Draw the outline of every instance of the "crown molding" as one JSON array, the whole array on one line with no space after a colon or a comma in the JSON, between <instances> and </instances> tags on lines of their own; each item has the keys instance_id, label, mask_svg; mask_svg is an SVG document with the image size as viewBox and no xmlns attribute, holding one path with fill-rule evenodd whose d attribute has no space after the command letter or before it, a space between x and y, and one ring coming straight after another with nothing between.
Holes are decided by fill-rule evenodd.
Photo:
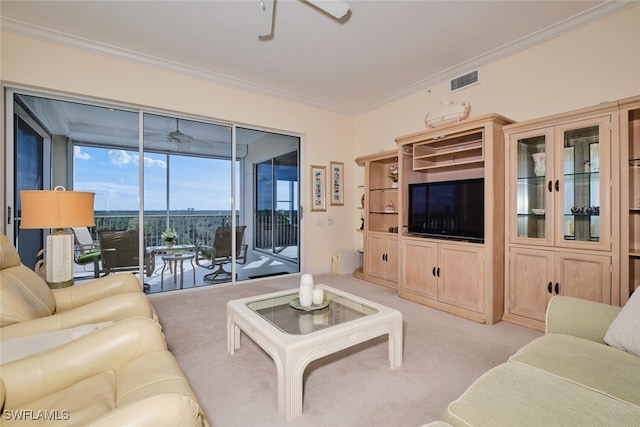
<instances>
[{"instance_id":1,"label":"crown molding","mask_svg":"<svg viewBox=\"0 0 640 427\"><path fill-rule=\"evenodd\" d=\"M640 0L625 1L621 0L610 0L572 17L494 49L435 74L408 86L386 97L380 99L354 112L357 115L374 109L398 99L412 94L441 82L463 74L500 59L504 58L560 36L609 16L640 4Z\"/></svg>"},{"instance_id":2,"label":"crown molding","mask_svg":"<svg viewBox=\"0 0 640 427\"><path fill-rule=\"evenodd\" d=\"M303 98L287 92L249 82L195 67L146 54L75 36L22 22L0 16L0 28L4 31L19 35L85 51L113 57L194 77L211 81L220 84L276 97L283 99L345 114L353 114L353 111L330 104Z\"/></svg>"},{"instance_id":3,"label":"crown molding","mask_svg":"<svg viewBox=\"0 0 640 427\"><path fill-rule=\"evenodd\" d=\"M456 65L419 81L359 109L349 109L299 96L283 91L168 60L44 28L0 16L0 28L4 31L61 45L143 64L210 81L219 84L259 93L348 115L357 115L374 109L443 81L516 53L564 34L608 16L638 5L640 0L625 1L619 0L611 0L596 6L584 12Z\"/></svg>"}]
</instances>

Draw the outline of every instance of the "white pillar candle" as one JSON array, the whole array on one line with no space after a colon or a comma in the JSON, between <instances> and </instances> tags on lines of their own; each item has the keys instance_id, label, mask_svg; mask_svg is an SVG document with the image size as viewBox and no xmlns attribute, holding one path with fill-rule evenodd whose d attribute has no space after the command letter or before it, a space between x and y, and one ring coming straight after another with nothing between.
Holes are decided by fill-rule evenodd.
<instances>
[{"instance_id":1,"label":"white pillar candle","mask_svg":"<svg viewBox=\"0 0 640 427\"><path fill-rule=\"evenodd\" d=\"M300 304L301 306L306 307L311 306L313 301L313 285L308 283L302 283L300 286L299 296Z\"/></svg>"},{"instance_id":2,"label":"white pillar candle","mask_svg":"<svg viewBox=\"0 0 640 427\"><path fill-rule=\"evenodd\" d=\"M314 305L318 305L323 303L324 301L324 293L323 289L318 288L314 288L313 291L312 301Z\"/></svg>"}]
</instances>

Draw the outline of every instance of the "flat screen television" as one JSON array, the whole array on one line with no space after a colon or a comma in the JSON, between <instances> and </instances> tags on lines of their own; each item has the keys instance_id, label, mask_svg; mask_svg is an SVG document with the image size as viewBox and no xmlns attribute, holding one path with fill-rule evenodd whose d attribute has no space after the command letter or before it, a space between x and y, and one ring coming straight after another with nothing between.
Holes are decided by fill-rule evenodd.
<instances>
[{"instance_id":1,"label":"flat screen television","mask_svg":"<svg viewBox=\"0 0 640 427\"><path fill-rule=\"evenodd\" d=\"M408 229L409 233L421 236L437 238L461 240L484 243L484 178L477 179L409 184L408 199L409 214L408 219Z\"/></svg>"}]
</instances>

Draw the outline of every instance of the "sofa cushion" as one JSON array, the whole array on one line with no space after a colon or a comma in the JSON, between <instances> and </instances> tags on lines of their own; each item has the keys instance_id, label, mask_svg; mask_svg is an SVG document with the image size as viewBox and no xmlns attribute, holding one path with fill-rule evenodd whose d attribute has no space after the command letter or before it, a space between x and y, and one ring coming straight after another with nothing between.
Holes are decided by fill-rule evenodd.
<instances>
[{"instance_id":1,"label":"sofa cushion","mask_svg":"<svg viewBox=\"0 0 640 427\"><path fill-rule=\"evenodd\" d=\"M610 325L605 336L604 341L611 346L634 354L640 357L640 291L635 291L625 305L618 315Z\"/></svg>"},{"instance_id":2,"label":"sofa cushion","mask_svg":"<svg viewBox=\"0 0 640 427\"><path fill-rule=\"evenodd\" d=\"M66 388L50 394L29 403L22 408L12 409L15 414L20 413L20 410L31 411L30 418L30 423L38 425L60 425L66 427L80 427L90 425L92 421L105 415L115 407L114 397L116 392L115 375L114 371L107 371L76 383ZM24 420L9 418L5 415L2 423L3 427L13 426L20 427L27 425ZM34 421L42 418L39 424Z\"/></svg>"},{"instance_id":3,"label":"sofa cushion","mask_svg":"<svg viewBox=\"0 0 640 427\"><path fill-rule=\"evenodd\" d=\"M606 345L568 335L556 334L550 334L534 340L519 350L510 360L532 366L558 377L584 387L640 407L640 374L640 358L633 355Z\"/></svg>"},{"instance_id":4,"label":"sofa cushion","mask_svg":"<svg viewBox=\"0 0 640 427\"><path fill-rule=\"evenodd\" d=\"M487 372L471 385L462 396L450 404L445 415L445 420L454 426L529 426L536 427L548 425L561 426L605 426L637 426L640 418L640 408L576 384L527 364L510 361Z\"/></svg>"}]
</instances>

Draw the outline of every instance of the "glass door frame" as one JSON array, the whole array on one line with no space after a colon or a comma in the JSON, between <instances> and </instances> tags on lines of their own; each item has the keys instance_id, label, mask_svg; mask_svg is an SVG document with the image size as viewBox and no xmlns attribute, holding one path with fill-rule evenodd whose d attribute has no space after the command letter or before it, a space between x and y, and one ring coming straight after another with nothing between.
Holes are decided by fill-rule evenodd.
<instances>
[{"instance_id":1,"label":"glass door frame","mask_svg":"<svg viewBox=\"0 0 640 427\"><path fill-rule=\"evenodd\" d=\"M242 160L237 158L237 151L236 139L237 125L201 116L180 114L172 111L150 109L115 101L107 102L83 95L61 95L54 91L42 90L35 90L18 86L2 85L2 93L4 110L2 114L5 123L4 142L4 148L0 153L0 164L5 165L5 173L0 174L0 184L4 190L4 197L0 202L0 218L4 224L0 229L13 243L16 237L13 228L14 203L15 189L13 159L14 154L13 104L16 95L25 95L46 98L58 101L79 103L94 106L130 111L138 114L138 153L141 159L144 155L144 127L143 118L145 114L152 114L184 118L188 120L196 120L219 125L223 124L229 127L231 131L231 171L236 171L238 166L242 166ZM142 161L139 168L138 208L139 212L138 220L140 224L144 224L144 166ZM231 174L231 211L235 212L240 202L236 196L238 187L242 187L242 182L238 182L235 172ZM144 236L140 232L139 241L140 269L139 278L142 284L144 278L143 267ZM67 188L72 188L72 173L67 170L65 181ZM232 276L232 283L236 283L236 267L234 250L234 259L231 264ZM231 218L231 224L234 228L238 223L234 213ZM281 135L301 137L295 134L280 131ZM298 254L300 251L300 230L298 230ZM67 160L72 165L72 149ZM243 124L243 128L259 130L257 127L248 127ZM232 245L238 244L233 234L232 239ZM51 175L51 164L49 167L49 175ZM298 153L298 165L300 156L299 148ZM70 147L74 143L69 141ZM299 221L302 214L299 212Z\"/></svg>"}]
</instances>

